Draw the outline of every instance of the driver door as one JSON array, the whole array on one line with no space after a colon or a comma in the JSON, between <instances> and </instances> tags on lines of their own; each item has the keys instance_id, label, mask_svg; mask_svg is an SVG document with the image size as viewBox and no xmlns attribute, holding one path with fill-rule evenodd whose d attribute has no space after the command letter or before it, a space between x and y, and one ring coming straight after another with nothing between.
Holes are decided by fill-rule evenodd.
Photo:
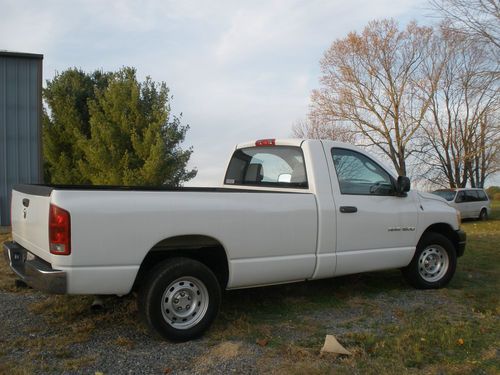
<instances>
[{"instance_id":1,"label":"driver door","mask_svg":"<svg viewBox=\"0 0 500 375\"><path fill-rule=\"evenodd\" d=\"M338 275L404 266L410 262L415 248L416 234L417 208L412 193L405 197L400 197L395 195L393 180L387 172L378 164L367 156L357 151L345 148L332 147L327 154L331 159L331 168L332 188L335 198L337 222L337 242L336 246L337 264L336 275Z\"/></svg>"}]
</instances>

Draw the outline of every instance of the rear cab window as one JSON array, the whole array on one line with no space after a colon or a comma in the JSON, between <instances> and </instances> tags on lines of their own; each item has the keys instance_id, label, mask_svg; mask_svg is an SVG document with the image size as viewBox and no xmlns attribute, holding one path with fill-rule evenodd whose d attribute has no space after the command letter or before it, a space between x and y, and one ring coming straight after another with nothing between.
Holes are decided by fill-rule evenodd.
<instances>
[{"instance_id":1,"label":"rear cab window","mask_svg":"<svg viewBox=\"0 0 500 375\"><path fill-rule=\"evenodd\" d=\"M234 153L229 164L224 181L226 185L259 186L264 187L295 188L308 189L308 183L303 153L301 147L291 146L264 146L260 147L252 147L237 149Z\"/></svg>"}]
</instances>

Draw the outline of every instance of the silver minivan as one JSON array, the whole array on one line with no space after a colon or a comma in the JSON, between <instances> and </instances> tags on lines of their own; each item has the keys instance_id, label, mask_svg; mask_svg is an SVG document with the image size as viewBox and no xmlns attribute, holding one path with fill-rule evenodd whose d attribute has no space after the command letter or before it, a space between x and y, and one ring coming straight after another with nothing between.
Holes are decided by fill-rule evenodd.
<instances>
[{"instance_id":1,"label":"silver minivan","mask_svg":"<svg viewBox=\"0 0 500 375\"><path fill-rule=\"evenodd\" d=\"M485 221L490 213L491 207L488 196L483 189L473 188L458 188L456 189L442 189L431 192L443 198L444 198L449 204L459 210L462 218L477 218Z\"/></svg>"}]
</instances>

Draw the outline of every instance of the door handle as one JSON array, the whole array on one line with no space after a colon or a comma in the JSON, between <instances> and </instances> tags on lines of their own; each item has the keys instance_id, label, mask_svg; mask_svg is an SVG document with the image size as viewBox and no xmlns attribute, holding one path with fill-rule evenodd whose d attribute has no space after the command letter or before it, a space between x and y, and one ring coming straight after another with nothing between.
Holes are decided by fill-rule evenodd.
<instances>
[{"instance_id":1,"label":"door handle","mask_svg":"<svg viewBox=\"0 0 500 375\"><path fill-rule=\"evenodd\" d=\"M341 206L340 208L340 212L345 213L353 213L357 212L357 207L353 206Z\"/></svg>"},{"instance_id":2,"label":"door handle","mask_svg":"<svg viewBox=\"0 0 500 375\"><path fill-rule=\"evenodd\" d=\"M25 207L29 207L30 200L26 198L25 197L22 201L23 206Z\"/></svg>"}]
</instances>

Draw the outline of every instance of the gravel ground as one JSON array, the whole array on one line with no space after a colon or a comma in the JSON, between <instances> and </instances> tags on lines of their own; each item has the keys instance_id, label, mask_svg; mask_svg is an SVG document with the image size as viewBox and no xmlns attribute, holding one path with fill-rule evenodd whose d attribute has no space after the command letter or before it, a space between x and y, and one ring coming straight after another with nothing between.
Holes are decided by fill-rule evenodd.
<instances>
[{"instance_id":1,"label":"gravel ground","mask_svg":"<svg viewBox=\"0 0 500 375\"><path fill-rule=\"evenodd\" d=\"M436 290L418 291L411 289L409 290L402 290L397 295L381 292L376 297L368 303L362 301L359 307L344 308L333 310L324 310L314 315L315 319L321 321L326 329L336 333L340 337L348 333L365 333L382 334L382 327L389 325L397 325L405 314L419 309L426 310L431 306L434 308L447 305L451 302L447 299L443 299L442 291ZM457 306L456 313L460 313L465 309Z\"/></svg>"},{"instance_id":2,"label":"gravel ground","mask_svg":"<svg viewBox=\"0 0 500 375\"><path fill-rule=\"evenodd\" d=\"M82 343L71 344L68 350L72 358L90 358L93 363L86 365L84 360L80 369L76 370L61 371L56 362L61 362L61 358L50 351L51 336L57 333L57 327L48 327L43 317L30 311L29 305L45 300L46 296L33 290L33 293L10 293L0 292L0 346L17 339L21 336L27 340L41 339L47 350L42 348L36 358L34 366L36 373L51 373L92 374L101 372L107 374L184 374L203 373L226 374L231 373L246 374L254 373L262 349L257 345L241 342L222 341L219 345L208 337L185 343L175 344L163 341L153 336L144 330L139 330L134 326L112 324L93 331L89 340ZM29 350L20 346L10 349L4 360L17 360L29 354ZM114 343L118 337L125 341L122 346ZM43 372L43 364L48 368Z\"/></svg>"},{"instance_id":3,"label":"gravel ground","mask_svg":"<svg viewBox=\"0 0 500 375\"><path fill-rule=\"evenodd\" d=\"M320 348L324 334L333 334L345 343L350 344L349 334L366 332L377 334L381 325L397 324L400 317L407 311L449 303L440 291L417 291L404 286L399 289L397 283L393 288L376 292L368 297L361 295L349 295L337 306L323 306L313 309L306 309L303 319L288 320L285 310L281 320L279 314L266 322L257 331L245 334L253 328L239 322L238 314L252 314L259 311L259 299L273 301L277 289L283 297L285 306L295 306L307 302L306 295L318 287L323 288L335 285L331 280L270 288L231 292L226 295L226 307L213 328L204 338L186 343L176 344L162 341L152 336L140 325L135 324L136 311L130 312L129 320L113 319L90 330L90 336L83 340L69 340L67 347L62 352L51 350L52 338L61 336L61 328L50 320L46 313L34 312L33 305L43 304L48 297L36 291L26 290L16 293L0 291L0 347L11 343L7 350L0 349L0 359L19 363L20 358L26 357L33 363L28 372L47 373L96 374L188 374L199 373L222 374L252 374L269 371L280 364L280 350L271 344L261 346L256 343L256 337L270 337L284 346L307 342L306 347ZM112 309L121 309L124 305L135 306L131 296L121 299L112 296L110 306L102 312L94 313L97 320L101 314L116 314ZM81 321L77 318L68 323L63 319L64 329L79 332L79 324L87 324L92 318L89 305L82 314ZM40 346L31 345L31 349L23 348L23 344L11 344L21 338L27 342L39 340ZM358 276L341 281L345 285L358 281ZM235 312L226 308L228 304L238 305ZM253 304L253 310L244 308Z\"/></svg>"}]
</instances>

